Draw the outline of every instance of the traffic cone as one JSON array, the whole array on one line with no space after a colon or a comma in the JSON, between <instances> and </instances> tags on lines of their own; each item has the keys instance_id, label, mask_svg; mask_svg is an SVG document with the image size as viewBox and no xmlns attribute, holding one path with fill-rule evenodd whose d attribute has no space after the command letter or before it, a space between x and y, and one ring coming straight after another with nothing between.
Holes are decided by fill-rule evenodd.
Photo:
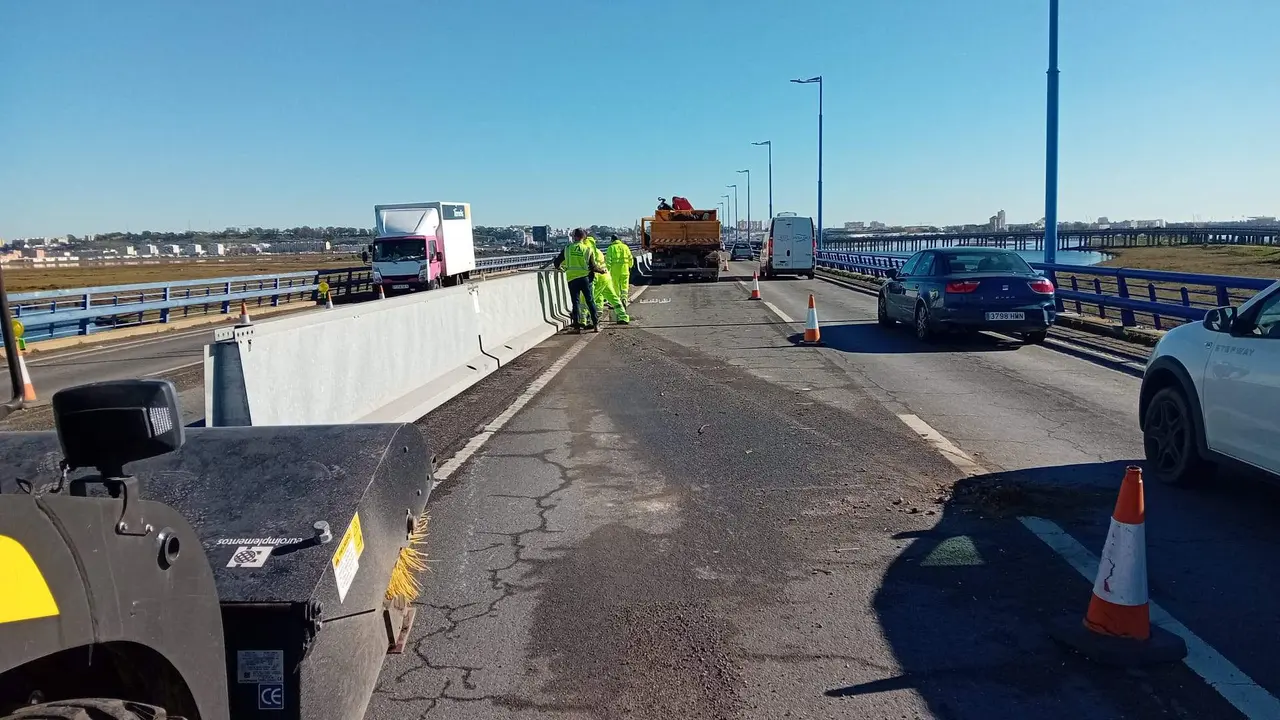
<instances>
[{"instance_id":1,"label":"traffic cone","mask_svg":"<svg viewBox=\"0 0 1280 720\"><path fill-rule=\"evenodd\" d=\"M24 359L24 355L21 349L16 349L21 379L23 383L23 396L22 398L24 402L34 402L37 398L31 378L26 364Z\"/></svg>"},{"instance_id":2,"label":"traffic cone","mask_svg":"<svg viewBox=\"0 0 1280 720\"><path fill-rule=\"evenodd\" d=\"M1138 466L1129 466L1126 470L1103 549L1089 605L1083 622L1075 618L1061 620L1051 628L1051 635L1058 641L1095 661L1111 665L1132 666L1179 661L1187 656L1187 648L1183 638L1150 623L1145 536L1145 506L1142 473Z\"/></svg>"},{"instance_id":3,"label":"traffic cone","mask_svg":"<svg viewBox=\"0 0 1280 720\"><path fill-rule=\"evenodd\" d=\"M331 295L327 294L326 293L325 304L326 309L330 310L334 308L334 306Z\"/></svg>"},{"instance_id":4,"label":"traffic cone","mask_svg":"<svg viewBox=\"0 0 1280 720\"><path fill-rule=\"evenodd\" d=\"M240 310L239 325L248 325L252 323L246 302L242 300Z\"/></svg>"},{"instance_id":5,"label":"traffic cone","mask_svg":"<svg viewBox=\"0 0 1280 720\"><path fill-rule=\"evenodd\" d=\"M815 345L821 344L820 333L814 296L810 294L805 329L802 344Z\"/></svg>"},{"instance_id":6,"label":"traffic cone","mask_svg":"<svg viewBox=\"0 0 1280 720\"><path fill-rule=\"evenodd\" d=\"M753 272L753 284L751 292L750 299L755 300L761 300L761 297L758 279L758 272Z\"/></svg>"},{"instance_id":7,"label":"traffic cone","mask_svg":"<svg viewBox=\"0 0 1280 720\"><path fill-rule=\"evenodd\" d=\"M379 301L385 299L385 291L383 285L379 284L377 287L378 297Z\"/></svg>"}]
</instances>

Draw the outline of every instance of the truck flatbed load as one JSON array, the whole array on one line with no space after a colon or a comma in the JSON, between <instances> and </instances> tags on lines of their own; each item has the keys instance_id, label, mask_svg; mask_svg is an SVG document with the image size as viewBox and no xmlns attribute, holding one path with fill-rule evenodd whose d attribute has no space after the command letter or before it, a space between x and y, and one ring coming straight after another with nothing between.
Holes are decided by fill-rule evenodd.
<instances>
[{"instance_id":1,"label":"truck flatbed load","mask_svg":"<svg viewBox=\"0 0 1280 720\"><path fill-rule=\"evenodd\" d=\"M660 209L651 217L641 218L640 225L642 249L652 254L652 277L656 281L685 277L714 281L718 280L721 264L720 248L721 242L721 228L717 210L676 210Z\"/></svg>"}]
</instances>

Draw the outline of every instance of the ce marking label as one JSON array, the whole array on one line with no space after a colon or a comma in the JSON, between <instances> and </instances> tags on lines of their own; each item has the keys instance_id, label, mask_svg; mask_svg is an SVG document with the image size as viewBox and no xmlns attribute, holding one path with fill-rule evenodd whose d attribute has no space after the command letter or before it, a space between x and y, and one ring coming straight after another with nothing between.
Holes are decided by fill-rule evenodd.
<instances>
[{"instance_id":1,"label":"ce marking label","mask_svg":"<svg viewBox=\"0 0 1280 720\"><path fill-rule=\"evenodd\" d=\"M284 710L283 685L278 683L264 683L258 685L258 710Z\"/></svg>"}]
</instances>

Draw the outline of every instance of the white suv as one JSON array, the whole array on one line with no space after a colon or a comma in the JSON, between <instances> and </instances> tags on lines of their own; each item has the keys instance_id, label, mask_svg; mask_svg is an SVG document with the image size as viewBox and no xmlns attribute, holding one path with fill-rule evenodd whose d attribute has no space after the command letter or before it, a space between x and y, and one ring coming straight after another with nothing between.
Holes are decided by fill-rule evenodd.
<instances>
[{"instance_id":1,"label":"white suv","mask_svg":"<svg viewBox=\"0 0 1280 720\"><path fill-rule=\"evenodd\" d=\"M1262 470L1280 481L1280 280L1238 307L1223 307L1210 310L1202 323L1189 323L1169 331L1156 346L1146 368L1140 393L1139 410L1148 474L1168 484L1191 483L1221 461L1237 461Z\"/></svg>"}]
</instances>

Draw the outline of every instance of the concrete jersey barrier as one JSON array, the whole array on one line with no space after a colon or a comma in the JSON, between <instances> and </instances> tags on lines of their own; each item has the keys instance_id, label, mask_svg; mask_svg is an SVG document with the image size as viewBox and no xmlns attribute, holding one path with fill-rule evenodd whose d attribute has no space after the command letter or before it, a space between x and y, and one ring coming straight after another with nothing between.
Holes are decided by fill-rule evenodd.
<instances>
[{"instance_id":1,"label":"concrete jersey barrier","mask_svg":"<svg viewBox=\"0 0 1280 720\"><path fill-rule=\"evenodd\" d=\"M508 277L286 318L262 325L220 329L205 354L205 418L209 426L337 424L371 422L411 422L421 417L564 327L560 316L563 274L549 271Z\"/></svg>"}]
</instances>

